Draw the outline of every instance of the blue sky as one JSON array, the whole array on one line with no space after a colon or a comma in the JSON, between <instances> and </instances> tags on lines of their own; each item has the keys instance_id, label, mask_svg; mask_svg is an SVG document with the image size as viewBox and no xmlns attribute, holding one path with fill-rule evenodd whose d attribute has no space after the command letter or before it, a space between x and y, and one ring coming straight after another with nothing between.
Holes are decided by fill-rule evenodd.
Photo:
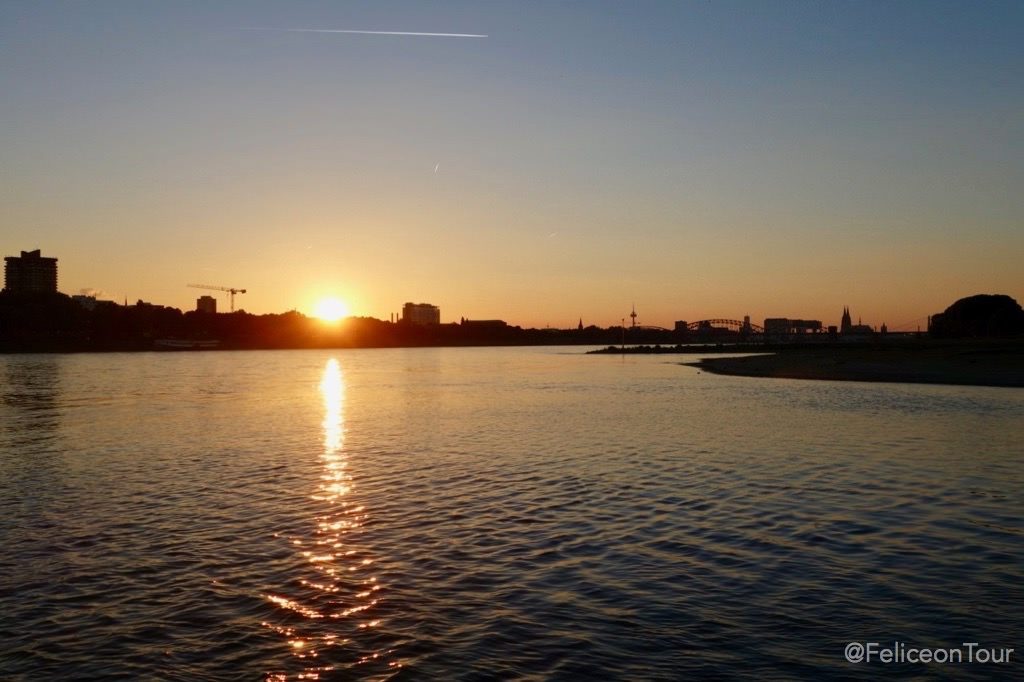
<instances>
[{"instance_id":1,"label":"blue sky","mask_svg":"<svg viewBox=\"0 0 1024 682\"><path fill-rule=\"evenodd\" d=\"M832 324L846 304L872 324L909 322L942 309L958 297L983 292L1023 296L1024 174L1024 7L1021 3L871 2L302 2L258 3L14 2L0 5L0 152L4 159L0 222L5 255L33 247L60 258L62 291L86 288L190 308L197 292L183 286L193 280L249 288L241 304L254 313L310 309L321 296L340 295L357 313L386 318L407 300L435 302L446 319L499 316L523 325L616 324L635 301L643 322L670 326L674 319L753 316L818 317ZM303 28L480 33L485 39L305 33L256 29Z\"/></svg>"}]
</instances>

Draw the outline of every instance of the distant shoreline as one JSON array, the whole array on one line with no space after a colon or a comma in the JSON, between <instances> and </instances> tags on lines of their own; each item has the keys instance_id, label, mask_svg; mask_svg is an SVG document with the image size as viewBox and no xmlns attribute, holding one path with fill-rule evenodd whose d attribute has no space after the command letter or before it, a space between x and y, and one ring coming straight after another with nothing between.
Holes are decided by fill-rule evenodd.
<instances>
[{"instance_id":1,"label":"distant shoreline","mask_svg":"<svg viewBox=\"0 0 1024 682\"><path fill-rule=\"evenodd\" d=\"M680 363L715 374L752 377L815 380L915 383L1024 388L1024 343L1002 343L912 348L889 347L844 349L829 348L796 350L789 352L742 357L704 358L696 362Z\"/></svg>"}]
</instances>

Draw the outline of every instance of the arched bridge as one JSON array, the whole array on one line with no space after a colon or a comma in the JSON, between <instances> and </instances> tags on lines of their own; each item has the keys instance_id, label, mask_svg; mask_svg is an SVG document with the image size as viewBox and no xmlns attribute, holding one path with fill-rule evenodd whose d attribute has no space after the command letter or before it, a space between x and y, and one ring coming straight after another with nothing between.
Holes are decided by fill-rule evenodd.
<instances>
[{"instance_id":1,"label":"arched bridge","mask_svg":"<svg viewBox=\"0 0 1024 682\"><path fill-rule=\"evenodd\" d=\"M709 319L688 323L686 327L688 331L701 331L701 329L714 328L726 328L732 331L741 332L747 328L754 333L764 333L764 328L759 325L751 323L745 326L743 321L728 319Z\"/></svg>"}]
</instances>

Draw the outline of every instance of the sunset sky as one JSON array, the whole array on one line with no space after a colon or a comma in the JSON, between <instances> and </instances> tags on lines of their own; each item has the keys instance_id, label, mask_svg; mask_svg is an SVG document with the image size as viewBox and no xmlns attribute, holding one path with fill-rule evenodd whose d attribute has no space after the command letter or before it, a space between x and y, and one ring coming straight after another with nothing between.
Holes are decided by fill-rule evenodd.
<instances>
[{"instance_id":1,"label":"sunset sky","mask_svg":"<svg viewBox=\"0 0 1024 682\"><path fill-rule=\"evenodd\" d=\"M497 317L522 326L617 325L635 302L640 323L670 327L675 319L808 317L835 325L845 305L866 323L912 326L970 293L1004 293L1024 301L1024 2L483 2L146 2L86 2L3 2L0 6L0 256L37 248L59 258L60 290L192 308L201 292L184 286L193 282L248 288L237 304L252 313L311 311L325 295L344 299L354 313L386 319L407 300L439 305L443 321ZM407 36L284 30L297 29L475 34L487 37Z\"/></svg>"}]
</instances>

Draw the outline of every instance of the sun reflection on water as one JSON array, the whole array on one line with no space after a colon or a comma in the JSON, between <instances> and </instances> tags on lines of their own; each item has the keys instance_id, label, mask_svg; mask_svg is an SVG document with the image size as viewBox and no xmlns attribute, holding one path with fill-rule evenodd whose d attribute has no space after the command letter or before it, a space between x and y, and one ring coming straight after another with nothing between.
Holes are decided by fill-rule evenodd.
<instances>
[{"instance_id":1,"label":"sun reflection on water","mask_svg":"<svg viewBox=\"0 0 1024 682\"><path fill-rule=\"evenodd\" d=\"M320 674L335 669L324 658L334 662L348 658L358 666L387 657L393 651L353 651L347 658L342 650L353 644L352 639L341 635L379 626L382 621L371 613L379 601L380 585L375 577L367 574L375 562L348 536L361 529L366 518L366 508L347 499L353 488L345 442L345 409L346 387L344 373L338 360L332 358L326 364L319 386L324 408L320 482L309 497L323 506L310 536L287 538L313 575L297 579L291 595L266 594L265 598L286 615L287 626L263 622L264 626L286 639L292 656L303 661L303 670L295 674L294 679L318 679ZM288 680L290 675L280 672L268 673L267 680ZM323 623L333 623L336 630L325 631ZM389 668L400 667L400 662L390 661Z\"/></svg>"},{"instance_id":2,"label":"sun reflection on water","mask_svg":"<svg viewBox=\"0 0 1024 682\"><path fill-rule=\"evenodd\" d=\"M345 386L343 374L339 362L333 358L327 362L320 384L320 388L323 398L325 410L325 416L322 424L324 428L324 435L325 457L335 456L343 447L344 435L344 414Z\"/></svg>"}]
</instances>

